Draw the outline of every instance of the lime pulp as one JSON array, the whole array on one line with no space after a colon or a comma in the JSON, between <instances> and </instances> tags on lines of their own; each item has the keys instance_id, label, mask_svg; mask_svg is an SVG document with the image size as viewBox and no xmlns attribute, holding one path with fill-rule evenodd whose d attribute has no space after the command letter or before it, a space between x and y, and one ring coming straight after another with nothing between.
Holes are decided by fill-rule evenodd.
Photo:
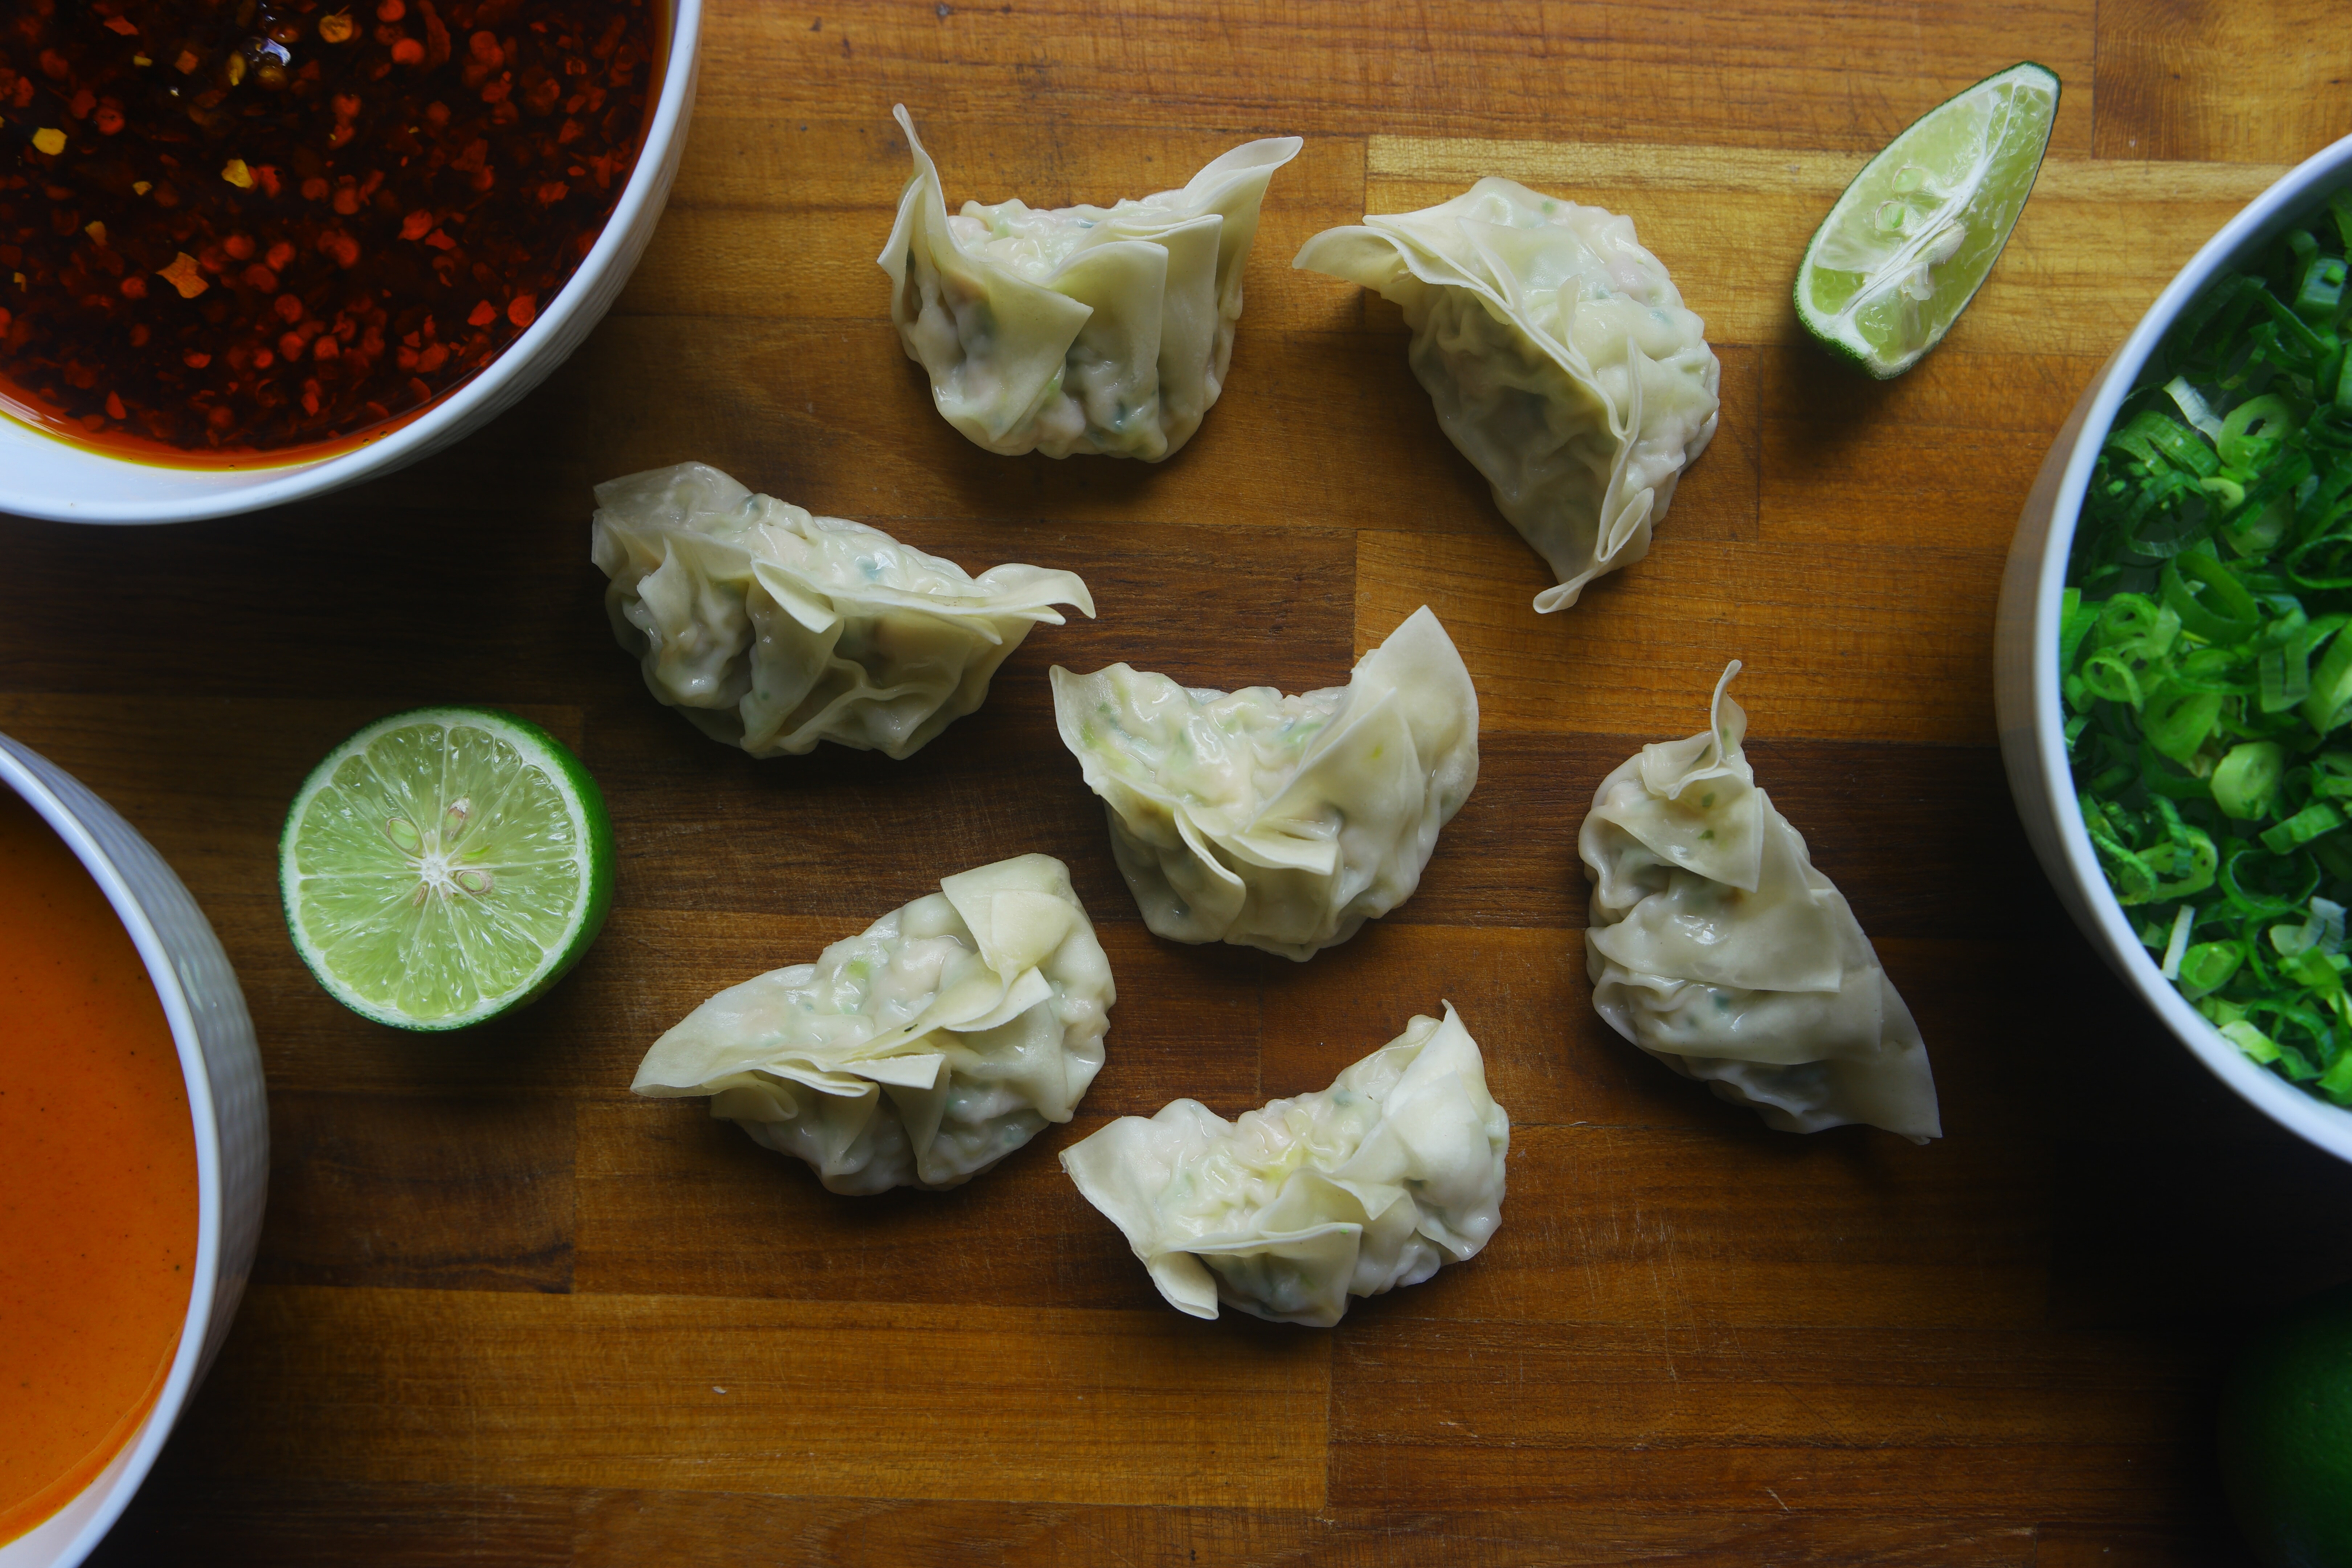
<instances>
[{"instance_id":1,"label":"lime pulp","mask_svg":"<svg viewBox=\"0 0 2352 1568\"><path fill-rule=\"evenodd\" d=\"M289 933L298 953L331 995L373 1021L405 1029L443 1030L469 1026L524 1005L548 989L591 945L611 903L616 851L600 791L575 757L544 731L509 713L477 708L432 708L398 714L365 727L331 752L306 779L290 807L280 847L280 880Z\"/></svg>"},{"instance_id":2,"label":"lime pulp","mask_svg":"<svg viewBox=\"0 0 2352 1568\"><path fill-rule=\"evenodd\" d=\"M1794 286L1800 322L1815 340L1883 380L1901 374L1942 339L1987 279L2032 189L2052 131L2062 88L2056 74L2028 61L1991 76L1940 104L1909 126L1864 166L1823 220L1806 249Z\"/></svg>"}]
</instances>

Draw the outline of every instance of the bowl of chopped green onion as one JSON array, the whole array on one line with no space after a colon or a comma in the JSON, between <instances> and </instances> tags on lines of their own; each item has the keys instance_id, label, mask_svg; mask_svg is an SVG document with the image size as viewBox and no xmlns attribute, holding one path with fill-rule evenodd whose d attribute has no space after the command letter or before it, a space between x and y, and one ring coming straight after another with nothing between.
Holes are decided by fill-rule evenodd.
<instances>
[{"instance_id":1,"label":"bowl of chopped green onion","mask_svg":"<svg viewBox=\"0 0 2352 1568\"><path fill-rule=\"evenodd\" d=\"M2001 592L1996 645L1996 696L2002 750L2018 809L2041 862L2078 927L2193 1054L2233 1089L2284 1126L2343 1158L2352 1158L2352 952L2345 923L2352 900L2352 137L2305 161L2223 226L2171 283L2086 390L2051 448L2019 521Z\"/></svg>"}]
</instances>

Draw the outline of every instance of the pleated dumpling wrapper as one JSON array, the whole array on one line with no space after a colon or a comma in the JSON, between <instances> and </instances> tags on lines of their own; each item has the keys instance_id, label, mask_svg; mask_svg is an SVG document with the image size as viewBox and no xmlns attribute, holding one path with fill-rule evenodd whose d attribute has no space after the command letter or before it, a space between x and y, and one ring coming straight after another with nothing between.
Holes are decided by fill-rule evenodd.
<instances>
[{"instance_id":1,"label":"pleated dumpling wrapper","mask_svg":"<svg viewBox=\"0 0 2352 1568\"><path fill-rule=\"evenodd\" d=\"M1222 154L1181 188L1103 206L1033 209L1016 198L987 206L972 201L950 217L939 174L902 105L895 107L915 165L880 264L892 279L892 314L907 354L927 369L940 414L977 445L1000 455L1095 453L1159 461L1182 447L1221 393L1242 308L1244 272L1270 177L1303 146L1297 137L1257 140Z\"/></svg>"},{"instance_id":2,"label":"pleated dumpling wrapper","mask_svg":"<svg viewBox=\"0 0 2352 1568\"><path fill-rule=\"evenodd\" d=\"M1487 1091L1480 1049L1448 1003L1444 1022L1417 1015L1395 1040L1342 1071L1327 1090L1274 1101L1230 1123L1193 1100L1177 1100L1149 1119L1125 1116L1064 1151L1060 1161L1088 1201L1118 1225L1165 1299L1181 1311L1213 1320L1220 1300L1263 1319L1328 1328L1341 1320L1350 1300L1425 1281L1444 1265L1472 1258L1496 1232L1505 1189L1510 1120Z\"/></svg>"},{"instance_id":3,"label":"pleated dumpling wrapper","mask_svg":"<svg viewBox=\"0 0 2352 1568\"><path fill-rule=\"evenodd\" d=\"M1348 686L1288 697L1267 686L1225 692L1182 687L1171 678L1118 664L1083 677L1055 666L1051 673L1059 733L1106 806L1115 857L1151 931L1176 941L1240 942L1302 961L1352 936L1365 920L1384 914L1412 894L1442 829L1466 799L1477 777L1477 698L1466 668L1435 616L1424 605L1356 665Z\"/></svg>"},{"instance_id":4,"label":"pleated dumpling wrapper","mask_svg":"<svg viewBox=\"0 0 2352 1568\"><path fill-rule=\"evenodd\" d=\"M648 689L714 738L761 757L810 752L823 740L903 760L984 701L992 674L1037 623L1064 624L1055 604L1095 614L1087 585L1074 574L1020 564L999 565L975 579L953 563L908 547L881 531L756 494L717 468L690 462L598 485L592 557L609 578L605 607L621 645L638 656Z\"/></svg>"},{"instance_id":5,"label":"pleated dumpling wrapper","mask_svg":"<svg viewBox=\"0 0 2352 1568\"><path fill-rule=\"evenodd\" d=\"M1716 686L1710 730L1681 741L1649 744L1603 781L1580 834L1579 849L1593 888L1586 942L1596 1010L1618 1033L1685 1076L1706 1081L1719 1098L1755 1109L1770 1128L1802 1133L1862 1121L1922 1142L1941 1135L1936 1090L1921 1034L1842 894L1811 862L1805 840L1757 786L1742 749L1747 717L1726 689L1741 665L1733 660Z\"/></svg>"},{"instance_id":6,"label":"pleated dumpling wrapper","mask_svg":"<svg viewBox=\"0 0 2352 1568\"><path fill-rule=\"evenodd\" d=\"M1048 1123L1066 1122L1104 1062L1108 1012L1117 996L1108 959L1059 860L1034 853L942 879L940 890L889 912L859 935L828 946L815 963L772 971L716 994L662 1037L646 1055L632 1089L651 1098L711 1097L711 1115L738 1122L757 1143L806 1161L833 1192L862 1195L905 1184L937 1189L959 1185L1024 1145Z\"/></svg>"},{"instance_id":7,"label":"pleated dumpling wrapper","mask_svg":"<svg viewBox=\"0 0 2352 1568\"><path fill-rule=\"evenodd\" d=\"M1354 281L1400 304L1412 332L1409 364L1433 399L1443 431L1490 482L1498 509L1550 566L1559 583L1533 600L1539 613L1573 605L1586 583L1643 557L1685 468L1704 450L1717 425L1719 367L1697 316L1685 308L1663 263L1637 242L1631 218L1543 195L1512 181L1489 177L1443 205L1328 230L1307 240L1293 265Z\"/></svg>"}]
</instances>

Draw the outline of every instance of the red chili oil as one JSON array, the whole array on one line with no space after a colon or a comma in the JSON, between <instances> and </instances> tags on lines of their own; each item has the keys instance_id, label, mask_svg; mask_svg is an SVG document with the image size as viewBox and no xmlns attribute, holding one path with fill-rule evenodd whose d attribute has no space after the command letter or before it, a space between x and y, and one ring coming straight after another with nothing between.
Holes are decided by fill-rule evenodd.
<instances>
[{"instance_id":1,"label":"red chili oil","mask_svg":"<svg viewBox=\"0 0 2352 1568\"><path fill-rule=\"evenodd\" d=\"M16 0L0 29L0 411L86 447L184 467L310 457L385 435L477 374L520 336L584 258L615 205L639 149L656 84L656 0Z\"/></svg>"}]
</instances>

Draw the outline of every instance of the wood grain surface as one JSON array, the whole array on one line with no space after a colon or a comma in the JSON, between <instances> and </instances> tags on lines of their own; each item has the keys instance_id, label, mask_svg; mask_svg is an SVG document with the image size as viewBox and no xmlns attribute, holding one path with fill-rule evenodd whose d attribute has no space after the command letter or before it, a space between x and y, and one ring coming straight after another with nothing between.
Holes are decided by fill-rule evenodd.
<instances>
[{"instance_id":1,"label":"wood grain surface","mask_svg":"<svg viewBox=\"0 0 2352 1568\"><path fill-rule=\"evenodd\" d=\"M2336 0L1858 0L1377 5L1082 0L846 5L717 0L687 161L658 237L614 314L541 392L459 449L366 488L265 516L148 531L1 522L0 724L99 789L176 866L227 943L255 1015L273 1091L271 1205L252 1288L226 1350L101 1563L671 1564L2230 1564L2242 1560L2212 1479L2211 1411L2233 1336L2287 1300L2352 1273L2352 1173L2240 1108L2118 991L2062 917L2022 843L1993 745L1990 647L1998 574L2030 476L2078 392L2162 284L2225 216L2352 122L2352 44ZM955 870L1033 849L1067 860L1118 974L1108 1065L1073 1123L957 1193L843 1200L688 1102L637 1101L625 1089L645 1046L708 994L851 932ZM1326 686L1419 603L1436 608L1473 668L1485 712L1482 777L1409 904L1310 964L1151 938L1115 872L1097 805L1053 735L1045 669L1127 660L1201 685ZM1723 424L1644 560L1554 618L1527 608L1549 578L1434 426L1394 310L1286 261L1320 227L1440 199L1492 173L1628 212L1706 321L1724 366ZM1756 772L1848 895L1926 1031L1949 1136L1924 1150L1871 1131L1774 1134L1633 1050L1591 1012L1574 835L1599 777L1643 742L1692 732L1725 659L1742 658ZM840 751L761 763L712 743L651 700L607 631L585 545L594 481L690 458L968 564L1022 559L1083 574L1100 618L1033 635L982 709L907 763ZM1096 200L1165 187L1249 136L1307 137L1268 197L1229 385L1195 441L1166 465L991 457L941 422L889 326L877 254L907 169L895 101L908 103L956 200ZM1314 1331L1172 1312L1054 1154L1108 1119L1190 1094L1226 1114L1323 1083L1444 996L1462 1006L1516 1127L1503 1230L1482 1257ZM366 719L451 700L516 707L576 745L609 795L623 856L617 905L595 952L535 1009L456 1039L401 1037L340 1010L292 958L273 888L279 817L308 766ZM1861 160L1931 104L2022 57L2066 83L2050 163L1993 280L1940 350L1893 385L1858 382L1801 344L1786 292L1803 240Z\"/></svg>"}]
</instances>

